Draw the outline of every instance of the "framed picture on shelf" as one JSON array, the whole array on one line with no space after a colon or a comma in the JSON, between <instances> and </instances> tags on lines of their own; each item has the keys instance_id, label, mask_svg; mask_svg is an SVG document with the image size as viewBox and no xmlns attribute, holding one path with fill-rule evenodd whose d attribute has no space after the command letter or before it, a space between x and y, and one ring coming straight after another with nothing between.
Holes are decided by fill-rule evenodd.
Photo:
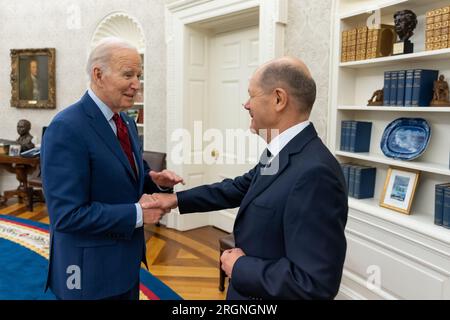
<instances>
[{"instance_id":1,"label":"framed picture on shelf","mask_svg":"<svg viewBox=\"0 0 450 320\"><path fill-rule=\"evenodd\" d=\"M20 155L21 147L20 145L10 145L9 150L9 156L11 156L16 157Z\"/></svg>"},{"instance_id":2,"label":"framed picture on shelf","mask_svg":"<svg viewBox=\"0 0 450 320\"><path fill-rule=\"evenodd\" d=\"M55 48L43 48L41 49L12 49L10 53L11 59L11 106L21 108L56 108L55 77Z\"/></svg>"},{"instance_id":3,"label":"framed picture on shelf","mask_svg":"<svg viewBox=\"0 0 450 320\"><path fill-rule=\"evenodd\" d=\"M420 174L420 171L393 167L389 167L380 202L380 206L394 210L402 213L409 214Z\"/></svg>"}]
</instances>

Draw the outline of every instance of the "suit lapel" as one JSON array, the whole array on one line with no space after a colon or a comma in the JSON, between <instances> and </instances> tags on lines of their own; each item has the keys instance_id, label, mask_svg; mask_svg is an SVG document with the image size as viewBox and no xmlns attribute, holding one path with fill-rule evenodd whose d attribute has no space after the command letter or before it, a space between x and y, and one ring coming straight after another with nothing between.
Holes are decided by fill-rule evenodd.
<instances>
[{"instance_id":1,"label":"suit lapel","mask_svg":"<svg viewBox=\"0 0 450 320\"><path fill-rule=\"evenodd\" d=\"M128 160L118 140L106 119L90 96L86 93L81 100L85 112L88 116L88 122L112 152L121 162L126 168L130 176L135 180L134 173Z\"/></svg>"},{"instance_id":2,"label":"suit lapel","mask_svg":"<svg viewBox=\"0 0 450 320\"><path fill-rule=\"evenodd\" d=\"M312 123L311 123L288 143L280 152L277 157L272 160L271 169L273 171L267 171L267 169L262 169L259 167L255 174L257 175L254 179L248 191L241 204L236 220L237 220L251 202L260 194L265 190L267 190L270 186L282 173L288 166L290 162L290 155L301 152L305 145L306 145L313 139L317 137L317 133ZM274 170L273 166L275 165L278 158L278 170ZM261 174L261 170L265 170L268 173L274 173L272 174Z\"/></svg>"}]
</instances>

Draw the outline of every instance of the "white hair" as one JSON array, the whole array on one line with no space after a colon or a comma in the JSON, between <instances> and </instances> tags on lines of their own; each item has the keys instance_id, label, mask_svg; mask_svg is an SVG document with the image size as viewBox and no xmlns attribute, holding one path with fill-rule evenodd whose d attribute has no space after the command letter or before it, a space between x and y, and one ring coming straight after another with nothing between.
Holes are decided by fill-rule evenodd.
<instances>
[{"instance_id":1,"label":"white hair","mask_svg":"<svg viewBox=\"0 0 450 320\"><path fill-rule=\"evenodd\" d=\"M132 44L120 38L114 37L108 37L103 39L99 42L96 45L91 51L89 55L86 67L87 74L90 80L92 80L92 71L94 67L98 67L104 72L108 72L110 60L112 55L116 49L130 49L138 51L138 49Z\"/></svg>"}]
</instances>

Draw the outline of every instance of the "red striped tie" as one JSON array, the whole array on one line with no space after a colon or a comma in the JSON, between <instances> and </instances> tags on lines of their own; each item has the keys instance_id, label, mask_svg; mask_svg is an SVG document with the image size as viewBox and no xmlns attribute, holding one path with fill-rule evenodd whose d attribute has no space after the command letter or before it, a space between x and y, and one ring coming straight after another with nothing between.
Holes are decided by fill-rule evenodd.
<instances>
[{"instance_id":1,"label":"red striped tie","mask_svg":"<svg viewBox=\"0 0 450 320\"><path fill-rule=\"evenodd\" d=\"M128 133L127 127L124 122L121 118L116 112L113 117L113 119L116 125L117 129L117 136L119 140L121 146L127 157L134 172L136 177L137 177L137 171L135 163L133 156L132 151L130 140Z\"/></svg>"}]
</instances>

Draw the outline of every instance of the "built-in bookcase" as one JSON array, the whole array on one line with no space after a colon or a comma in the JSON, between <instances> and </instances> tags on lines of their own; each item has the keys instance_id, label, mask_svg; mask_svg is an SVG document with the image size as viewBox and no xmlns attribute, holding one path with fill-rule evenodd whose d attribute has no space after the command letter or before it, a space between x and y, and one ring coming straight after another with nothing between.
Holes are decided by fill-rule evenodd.
<instances>
[{"instance_id":1,"label":"built-in bookcase","mask_svg":"<svg viewBox=\"0 0 450 320\"><path fill-rule=\"evenodd\" d=\"M334 5L334 22L332 36L331 88L329 102L329 125L328 144L331 150L341 163L352 163L377 167L377 171L374 198L361 200L349 198L350 254L345 265L349 273L356 272L348 277L344 286L363 276L365 263L356 261L360 257L352 256L366 247L361 237L372 229L373 233L369 243L384 242L394 233L403 236L431 239L439 244L441 250L445 248L445 264L450 265L450 230L434 224L435 185L439 183L450 182L450 107L409 107L367 106L368 100L376 90L384 88L384 71L416 69L434 69L445 75L446 80L450 80L450 48L433 51L425 51L425 16L428 11L450 5L450 1L420 0L361 1L343 0L335 0ZM414 44L414 53L409 54L341 63L341 39L342 31L363 26L374 10L380 10L381 23L392 25L394 11L409 9L418 15L418 25L411 40ZM411 161L400 161L386 157L381 150L380 145L383 131L390 122L400 117L425 118L431 127L431 138L426 152L420 157ZM388 169L391 166L422 171L409 216L383 207L379 205ZM373 123L371 136L370 151L366 153L353 153L340 150L341 124L342 120L369 121ZM375 296L389 298L403 297L414 298L432 297L426 290L421 293L401 293L401 286L390 288L389 284ZM407 276L406 266L403 265L396 270ZM445 273L446 286L449 287L449 274ZM373 249L372 256L376 257L375 246L366 245ZM401 250L394 246L385 244L395 251ZM449 291L440 296L450 296Z\"/></svg>"}]
</instances>

